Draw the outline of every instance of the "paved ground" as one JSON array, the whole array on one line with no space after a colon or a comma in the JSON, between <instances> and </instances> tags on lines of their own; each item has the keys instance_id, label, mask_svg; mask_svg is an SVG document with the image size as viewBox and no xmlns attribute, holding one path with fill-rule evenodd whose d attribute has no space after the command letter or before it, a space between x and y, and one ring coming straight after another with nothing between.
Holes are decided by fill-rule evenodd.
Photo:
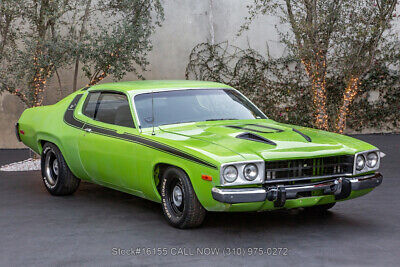
<instances>
[{"instance_id":1,"label":"paved ground","mask_svg":"<svg viewBox=\"0 0 400 267\"><path fill-rule=\"evenodd\" d=\"M241 265L261 266L274 265L331 266L335 265L384 266L397 266L400 253L400 214L399 209L400 191L400 135L364 135L358 137L376 145L388 155L382 162L382 171L385 177L383 184L370 194L361 198L337 204L327 215L317 217L289 211L237 214L215 213L209 214L203 227L195 230L179 230L169 227L164 219L159 205L139 198L91 184L83 183L75 195L70 197L53 197L49 195L42 184L39 172L11 173L0 172L0 266L21 265L78 265L82 266L97 265L159 265L172 266L192 264L204 266ZM287 256L225 256L221 255L223 249L250 248L288 248ZM27 150L0 150L0 165L24 159L28 156ZM150 248L149 254L167 252L167 256L144 255L143 250L136 256L114 256L118 248L123 249ZM196 248L207 249L219 249L219 255L207 256L196 254ZM164 252L153 248L165 248ZM174 255L183 253L195 255Z\"/></svg>"}]
</instances>

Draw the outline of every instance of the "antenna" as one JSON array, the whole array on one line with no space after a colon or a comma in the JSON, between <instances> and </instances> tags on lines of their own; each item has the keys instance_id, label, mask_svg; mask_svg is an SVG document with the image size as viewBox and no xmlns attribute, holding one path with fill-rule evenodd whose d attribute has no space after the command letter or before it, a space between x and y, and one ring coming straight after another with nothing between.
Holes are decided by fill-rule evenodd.
<instances>
[{"instance_id":1,"label":"antenna","mask_svg":"<svg viewBox=\"0 0 400 267\"><path fill-rule=\"evenodd\" d=\"M152 135L155 135L154 124L155 119L154 116L154 91L152 91Z\"/></svg>"}]
</instances>

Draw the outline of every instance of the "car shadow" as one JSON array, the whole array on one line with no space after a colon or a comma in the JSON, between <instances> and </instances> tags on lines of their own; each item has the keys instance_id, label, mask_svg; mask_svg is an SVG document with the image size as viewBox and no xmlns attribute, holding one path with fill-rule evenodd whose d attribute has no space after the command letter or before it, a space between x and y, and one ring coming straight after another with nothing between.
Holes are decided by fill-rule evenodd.
<instances>
[{"instance_id":1,"label":"car shadow","mask_svg":"<svg viewBox=\"0 0 400 267\"><path fill-rule=\"evenodd\" d=\"M276 227L281 227L301 225L305 225L312 226L330 223L334 220L340 220L342 225L345 223L353 224L352 220L339 216L332 211L328 211L320 213L315 213L307 212L302 209L280 210L257 212L247 212L235 213L227 212L223 213L219 212L209 212L203 227L217 227L221 225L225 225L228 220L230 227L250 227L254 229L266 227L270 229Z\"/></svg>"},{"instance_id":2,"label":"car shadow","mask_svg":"<svg viewBox=\"0 0 400 267\"><path fill-rule=\"evenodd\" d=\"M345 228L347 232L352 228L357 229L364 228L369 229L375 227L370 223L342 212L340 206L344 203L339 203L333 209L322 213L311 213L301 209L281 210L258 212L208 212L205 220L203 224L198 230L205 229L210 229L240 231L270 231L273 229L280 230L289 229L294 227L301 228L306 231L313 231L318 227L330 227L339 230ZM131 217L133 223L138 218L136 215L141 213L141 221L151 218L151 223L156 223L158 227L170 227L163 217L161 205L157 203L118 191L85 182L81 187L76 194L91 198L99 205L105 204L113 207L113 212L117 212L125 213L124 217Z\"/></svg>"}]
</instances>

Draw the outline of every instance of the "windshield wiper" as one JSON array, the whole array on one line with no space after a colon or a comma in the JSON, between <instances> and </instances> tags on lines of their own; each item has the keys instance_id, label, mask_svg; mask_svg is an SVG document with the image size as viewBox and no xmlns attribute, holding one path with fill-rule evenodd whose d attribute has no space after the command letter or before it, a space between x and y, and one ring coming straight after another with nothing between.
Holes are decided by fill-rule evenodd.
<instances>
[{"instance_id":1,"label":"windshield wiper","mask_svg":"<svg viewBox=\"0 0 400 267\"><path fill-rule=\"evenodd\" d=\"M208 119L205 121L212 121L227 120L239 120L236 118L218 118L216 119Z\"/></svg>"}]
</instances>

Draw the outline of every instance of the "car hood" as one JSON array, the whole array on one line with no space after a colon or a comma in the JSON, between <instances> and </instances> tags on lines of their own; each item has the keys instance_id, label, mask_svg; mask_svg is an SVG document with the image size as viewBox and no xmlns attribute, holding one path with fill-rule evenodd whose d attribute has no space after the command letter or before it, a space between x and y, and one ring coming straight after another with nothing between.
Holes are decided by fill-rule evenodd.
<instances>
[{"instance_id":1,"label":"car hood","mask_svg":"<svg viewBox=\"0 0 400 267\"><path fill-rule=\"evenodd\" d=\"M213 144L215 146L209 146L207 153L212 154L218 149L231 152L246 160L265 159L263 160L274 159L301 158L345 154L353 154L359 151L373 149L374 147L362 141L346 136L309 128L290 125L279 123L272 120L257 119L259 120L214 121L212 122L202 122L187 124L164 126L159 127L161 131L165 133L170 139L177 139L173 136L179 136L197 140Z\"/></svg>"}]
</instances>

